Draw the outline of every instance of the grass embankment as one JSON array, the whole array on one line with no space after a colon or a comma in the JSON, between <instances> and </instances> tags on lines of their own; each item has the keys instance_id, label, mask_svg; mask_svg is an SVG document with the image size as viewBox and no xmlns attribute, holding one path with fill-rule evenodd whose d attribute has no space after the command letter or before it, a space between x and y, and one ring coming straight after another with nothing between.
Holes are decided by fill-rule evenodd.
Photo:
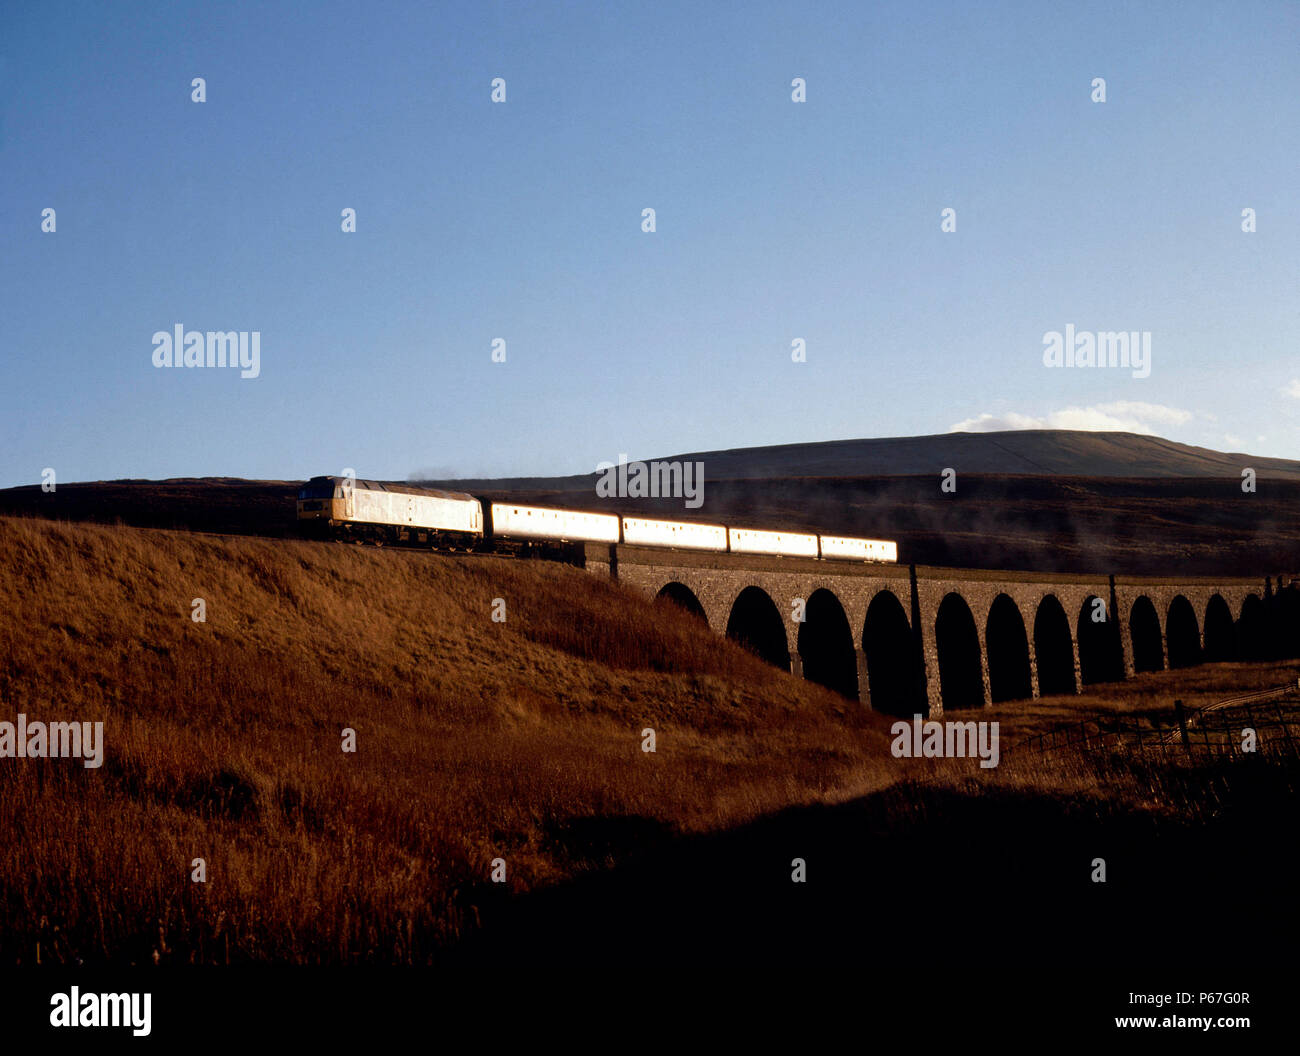
<instances>
[{"instance_id":1,"label":"grass embankment","mask_svg":"<svg viewBox=\"0 0 1300 1056\"><path fill-rule=\"evenodd\" d=\"M1108 774L1004 754L997 771L962 762L893 760L887 719L769 667L682 614L578 570L552 564L0 518L0 719L105 721L103 768L86 770L77 760L3 760L0 773L0 963L149 962L423 963L498 907L504 889L488 882L492 858L506 859L510 894L533 891L649 851L751 826L785 808L861 801L875 833L951 819L1038 816L984 810L1027 795L1094 824L1131 810L1186 820L1197 815L1198 782L1139 766ZM1291 678L1296 665L1230 665L1149 676L1086 696L1004 706L967 718L1000 719L1004 741L1104 709L1159 709L1179 695L1191 704ZM191 883L191 861L206 860L207 883ZM356 730L356 754L341 751L343 728ZM640 750L645 726L656 730L657 752ZM190 619L195 598L206 602L206 623ZM491 620L495 598L505 601L506 622Z\"/></svg>"},{"instance_id":2,"label":"grass embankment","mask_svg":"<svg viewBox=\"0 0 1300 1056\"><path fill-rule=\"evenodd\" d=\"M697 627L689 617L578 570L551 564L0 518L0 649L8 659L0 683L4 719L105 721L106 761L97 771L72 760L5 760L0 770L0 905L0 948L5 963L42 959L416 961L470 923L493 857L506 859L511 890L525 890L604 862L602 849L569 835L580 818L634 816L679 833L728 826L843 785L884 784L891 765L884 726L822 688L796 681ZM206 859L208 883L190 882L191 860ZM356 730L356 754L341 751L343 728ZM657 752L640 750L645 727L656 730ZM206 624L190 619L195 597L207 603ZM491 620L495 597L505 599L505 623Z\"/></svg>"}]
</instances>

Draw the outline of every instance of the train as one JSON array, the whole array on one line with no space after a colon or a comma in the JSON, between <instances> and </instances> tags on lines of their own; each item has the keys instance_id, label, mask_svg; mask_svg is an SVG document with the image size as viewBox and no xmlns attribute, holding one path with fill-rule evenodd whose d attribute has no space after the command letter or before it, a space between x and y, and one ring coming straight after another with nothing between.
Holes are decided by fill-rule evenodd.
<instances>
[{"instance_id":1,"label":"train","mask_svg":"<svg viewBox=\"0 0 1300 1056\"><path fill-rule=\"evenodd\" d=\"M637 517L492 501L468 494L334 476L316 476L305 483L297 494L297 521L302 534L350 541L422 546L451 551L485 551L531 555L572 553L572 548L593 542L662 548L879 563L897 563L897 545L894 541Z\"/></svg>"}]
</instances>

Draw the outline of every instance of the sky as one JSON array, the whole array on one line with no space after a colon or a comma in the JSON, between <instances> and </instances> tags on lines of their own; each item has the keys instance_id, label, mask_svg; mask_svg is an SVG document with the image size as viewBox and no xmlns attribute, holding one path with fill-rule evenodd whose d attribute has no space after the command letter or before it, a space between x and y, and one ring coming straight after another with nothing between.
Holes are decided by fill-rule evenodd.
<instances>
[{"instance_id":1,"label":"sky","mask_svg":"<svg viewBox=\"0 0 1300 1056\"><path fill-rule=\"evenodd\" d=\"M1123 428L1224 450L1300 459L1300 5L1293 3L868 4L864 3L58 3L5 0L0 18L0 486L37 483L48 466L60 481L197 476L298 479L350 468L371 479L588 473L603 461L745 446L1000 428ZM155 367L155 337L183 330L259 333L259 370ZM1044 364L1046 334L1135 330L1151 334L1149 371Z\"/></svg>"}]
</instances>

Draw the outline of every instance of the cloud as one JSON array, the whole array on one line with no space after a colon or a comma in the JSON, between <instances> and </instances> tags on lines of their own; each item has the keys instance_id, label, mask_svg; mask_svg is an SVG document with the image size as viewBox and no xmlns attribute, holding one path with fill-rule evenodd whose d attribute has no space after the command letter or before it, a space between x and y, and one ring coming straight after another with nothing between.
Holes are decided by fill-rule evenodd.
<instances>
[{"instance_id":1,"label":"cloud","mask_svg":"<svg viewBox=\"0 0 1300 1056\"><path fill-rule=\"evenodd\" d=\"M1284 394L1293 398L1300 399L1300 379L1292 379L1289 383L1283 390Z\"/></svg>"},{"instance_id":2,"label":"cloud","mask_svg":"<svg viewBox=\"0 0 1300 1056\"><path fill-rule=\"evenodd\" d=\"M1062 429L1086 431L1120 431L1157 436L1161 427L1183 425L1192 420L1192 412L1163 405L1136 401L1115 401L1087 407L1067 407L1038 417L1010 411L999 415L984 413L951 425L949 432L965 431L978 432L1036 429Z\"/></svg>"}]
</instances>

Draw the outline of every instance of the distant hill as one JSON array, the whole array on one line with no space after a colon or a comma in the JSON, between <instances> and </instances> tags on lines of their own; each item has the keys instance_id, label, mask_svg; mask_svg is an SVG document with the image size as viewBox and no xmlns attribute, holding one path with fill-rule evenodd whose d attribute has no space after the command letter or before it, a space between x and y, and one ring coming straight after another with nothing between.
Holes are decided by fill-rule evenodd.
<instances>
[{"instance_id":1,"label":"distant hill","mask_svg":"<svg viewBox=\"0 0 1300 1056\"><path fill-rule=\"evenodd\" d=\"M1300 479L1300 462L1218 451L1174 442L1159 437L1120 432L1088 432L1064 430L1025 430L978 433L965 432L902 438L863 439L706 452L677 457L705 462L707 474L734 479L779 476L886 476L937 473L944 467L953 467L960 473L1110 477L1239 477L1244 465L1255 469L1259 477Z\"/></svg>"},{"instance_id":2,"label":"distant hill","mask_svg":"<svg viewBox=\"0 0 1300 1056\"><path fill-rule=\"evenodd\" d=\"M1300 462L1215 451L1147 435L1056 430L1029 430L850 440L687 453L663 460L704 462L704 505L692 511L674 499L600 498L595 493L596 474L560 477L428 482L489 497L626 513L895 539L901 561L925 564L1051 571L1252 575L1300 568ZM957 492L942 493L938 482L945 467L957 471ZM1259 489L1250 495L1241 491L1241 470L1254 468Z\"/></svg>"},{"instance_id":3,"label":"distant hill","mask_svg":"<svg viewBox=\"0 0 1300 1056\"><path fill-rule=\"evenodd\" d=\"M1254 468L1259 479L1300 480L1300 462L1196 447L1158 437L1124 432L1094 432L1063 430L1027 430L977 433L962 432L899 438L859 439L696 452L666 456L667 461L703 461L707 481L821 477L848 478L935 475L948 466L963 474L1136 478L1239 478L1243 467ZM592 474L561 477L461 480L459 487L565 490L591 487Z\"/></svg>"}]
</instances>

